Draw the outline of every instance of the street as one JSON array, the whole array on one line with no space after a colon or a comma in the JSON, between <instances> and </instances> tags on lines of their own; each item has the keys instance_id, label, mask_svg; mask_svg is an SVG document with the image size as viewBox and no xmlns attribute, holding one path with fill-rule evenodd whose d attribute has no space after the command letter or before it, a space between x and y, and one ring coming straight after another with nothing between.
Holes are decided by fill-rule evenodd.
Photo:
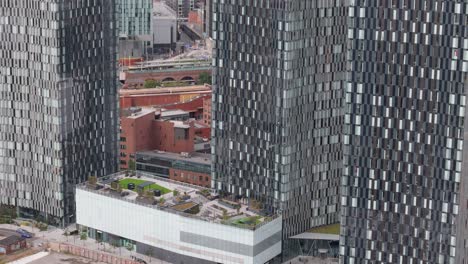
<instances>
[{"instance_id":1,"label":"street","mask_svg":"<svg viewBox=\"0 0 468 264\"><path fill-rule=\"evenodd\" d=\"M113 254L120 257L131 259L134 257L141 259L148 263L165 264L169 263L155 258L140 254L134 251L130 251L124 247L113 247L112 245L105 243L98 243L95 239L88 238L85 240L80 240L80 235L65 236L65 230L50 226L47 231L43 231L31 226L24 226L20 227L16 225L6 224L0 224L0 231L10 234L18 235L15 230L19 228L25 229L25 230L34 234L34 238L27 239L28 243L34 248L41 248L48 242L53 242L66 243L83 247L92 250ZM61 254L52 254L43 259L28 263L40 264L42 263L53 264L67 263L62 261L63 257ZM75 262L70 255L66 255L70 259L68 263L77 264L85 264L98 263L96 262L84 262L77 257ZM69 227L68 230L73 230L73 227ZM58 262L52 262L56 260Z\"/></svg>"}]
</instances>

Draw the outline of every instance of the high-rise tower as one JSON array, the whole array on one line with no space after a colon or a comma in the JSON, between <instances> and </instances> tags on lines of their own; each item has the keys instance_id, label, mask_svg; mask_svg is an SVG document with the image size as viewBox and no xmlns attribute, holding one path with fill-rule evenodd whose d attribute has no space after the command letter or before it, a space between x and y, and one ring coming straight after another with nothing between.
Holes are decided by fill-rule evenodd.
<instances>
[{"instance_id":1,"label":"high-rise tower","mask_svg":"<svg viewBox=\"0 0 468 264\"><path fill-rule=\"evenodd\" d=\"M349 81L345 89L346 107L344 145L344 172L341 203L342 210L340 254L342 264L365 263L450 263L459 264L467 262L467 209L468 199L467 156L467 135L466 104L468 60L467 2L455 0L444 1L432 0L414 1L404 0L378 1L352 0L349 9Z\"/></svg>"},{"instance_id":2,"label":"high-rise tower","mask_svg":"<svg viewBox=\"0 0 468 264\"><path fill-rule=\"evenodd\" d=\"M282 213L284 238L303 232L312 227L337 222L339 218L338 194L342 165L341 135L343 119L342 96L342 86L346 76L346 71L347 9L344 1L276 0L249 1L239 0L220 1L214 0L213 7L214 71L212 148L213 156L213 187L222 192L247 197L260 203L265 210Z\"/></svg>"},{"instance_id":3,"label":"high-rise tower","mask_svg":"<svg viewBox=\"0 0 468 264\"><path fill-rule=\"evenodd\" d=\"M118 33L120 37L129 38L133 38L137 36L146 35L152 35L151 29L153 10L153 0L115 0L117 3L119 33Z\"/></svg>"},{"instance_id":4,"label":"high-rise tower","mask_svg":"<svg viewBox=\"0 0 468 264\"><path fill-rule=\"evenodd\" d=\"M114 0L2 0L0 4L0 204L15 205L26 215L41 216L52 222L62 225L74 220L74 185L93 175L99 176L109 174L117 169L118 106L116 80L116 25Z\"/></svg>"}]
</instances>

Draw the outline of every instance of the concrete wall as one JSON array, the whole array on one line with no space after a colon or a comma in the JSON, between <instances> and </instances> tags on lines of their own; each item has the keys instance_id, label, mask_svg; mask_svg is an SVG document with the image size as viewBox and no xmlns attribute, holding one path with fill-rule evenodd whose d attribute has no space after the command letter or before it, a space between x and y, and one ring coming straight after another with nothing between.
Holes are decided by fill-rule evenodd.
<instances>
[{"instance_id":1,"label":"concrete wall","mask_svg":"<svg viewBox=\"0 0 468 264\"><path fill-rule=\"evenodd\" d=\"M254 231L221 224L212 223L159 210L116 198L109 197L86 190L76 189L76 202L77 224L86 226L133 240L137 242L187 256L219 263L264 263L281 253L281 218L276 219L260 227Z\"/></svg>"},{"instance_id":2,"label":"concrete wall","mask_svg":"<svg viewBox=\"0 0 468 264\"><path fill-rule=\"evenodd\" d=\"M153 20L153 45L162 45L175 44L177 41L177 31L178 31L176 18L162 17L164 18L154 17Z\"/></svg>"}]
</instances>

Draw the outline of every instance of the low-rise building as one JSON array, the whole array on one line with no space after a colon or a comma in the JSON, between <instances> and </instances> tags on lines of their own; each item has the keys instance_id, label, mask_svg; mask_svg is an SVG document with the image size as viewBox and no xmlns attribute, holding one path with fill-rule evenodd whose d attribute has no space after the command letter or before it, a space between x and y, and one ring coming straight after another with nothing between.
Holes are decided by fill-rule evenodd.
<instances>
[{"instance_id":1,"label":"low-rise building","mask_svg":"<svg viewBox=\"0 0 468 264\"><path fill-rule=\"evenodd\" d=\"M89 237L114 244L125 245L139 253L154 256L171 263L228 263L242 264L265 263L281 253L281 242L282 220L280 215L263 215L244 200L234 201L218 197L208 189L157 178L137 171L137 178L129 177L124 173L109 176L98 180L97 184L86 183L76 186L76 205L77 223L82 232L87 232ZM154 197L148 190L157 190Z\"/></svg>"},{"instance_id":2,"label":"low-rise building","mask_svg":"<svg viewBox=\"0 0 468 264\"><path fill-rule=\"evenodd\" d=\"M212 91L211 89L211 85L197 85L195 86L191 86L167 88L134 89L120 89L119 93L120 97L120 108L123 109L131 107L139 107L183 103L204 96L211 96Z\"/></svg>"},{"instance_id":3,"label":"low-rise building","mask_svg":"<svg viewBox=\"0 0 468 264\"><path fill-rule=\"evenodd\" d=\"M10 254L14 252L27 247L27 244L25 239L19 236L13 235L10 236L2 238L0 236L0 255L5 254Z\"/></svg>"},{"instance_id":4,"label":"low-rise building","mask_svg":"<svg viewBox=\"0 0 468 264\"><path fill-rule=\"evenodd\" d=\"M209 188L211 185L211 155L202 153L185 153L181 154L158 151L145 151L136 153L136 169L142 171L173 180L192 184Z\"/></svg>"},{"instance_id":5,"label":"low-rise building","mask_svg":"<svg viewBox=\"0 0 468 264\"><path fill-rule=\"evenodd\" d=\"M191 113L186 111L175 109L170 110L155 108L130 108L121 110L120 133L120 169L134 169L135 152L150 150L157 150L176 153L191 153L197 150L200 146L196 144L199 137L205 137L206 142L210 135L210 128L202 123L190 117Z\"/></svg>"}]
</instances>

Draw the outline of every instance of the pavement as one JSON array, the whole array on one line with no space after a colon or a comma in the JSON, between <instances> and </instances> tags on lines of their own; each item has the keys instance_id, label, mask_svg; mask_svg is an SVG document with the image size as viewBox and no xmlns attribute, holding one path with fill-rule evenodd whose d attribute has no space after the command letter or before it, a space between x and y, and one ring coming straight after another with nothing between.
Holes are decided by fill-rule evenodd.
<instances>
[{"instance_id":1,"label":"pavement","mask_svg":"<svg viewBox=\"0 0 468 264\"><path fill-rule=\"evenodd\" d=\"M308 256L300 256L288 261L287 261L282 264L338 264L339 262L339 260L334 258L323 258Z\"/></svg>"},{"instance_id":2,"label":"pavement","mask_svg":"<svg viewBox=\"0 0 468 264\"><path fill-rule=\"evenodd\" d=\"M33 248L41 248L46 243L50 241L53 242L61 242L84 247L91 250L94 250L112 254L130 259L134 257L140 258L148 263L167 264L170 263L158 259L154 257L151 257L131 251L124 247L114 247L106 243L100 243L94 239L88 238L85 240L80 240L79 235L69 236L64 235L67 230L74 230L76 226L72 225L64 229L62 229L51 226L49 226L47 231L41 231L33 226L22 226L23 229L34 234L34 238L27 239L28 243L32 245ZM20 228L20 226L8 224L0 224L0 231L16 233L16 229ZM35 264L53 264L68 263L59 261L60 262L29 262ZM93 264L97 262L81 262L68 262L72 264ZM47 256L50 261L58 257L56 256ZM77 256L76 259L80 259Z\"/></svg>"},{"instance_id":3,"label":"pavement","mask_svg":"<svg viewBox=\"0 0 468 264\"><path fill-rule=\"evenodd\" d=\"M54 252L37 260L27 263L30 264L105 264L107 263L93 261L85 258L68 255L57 253Z\"/></svg>"}]
</instances>

